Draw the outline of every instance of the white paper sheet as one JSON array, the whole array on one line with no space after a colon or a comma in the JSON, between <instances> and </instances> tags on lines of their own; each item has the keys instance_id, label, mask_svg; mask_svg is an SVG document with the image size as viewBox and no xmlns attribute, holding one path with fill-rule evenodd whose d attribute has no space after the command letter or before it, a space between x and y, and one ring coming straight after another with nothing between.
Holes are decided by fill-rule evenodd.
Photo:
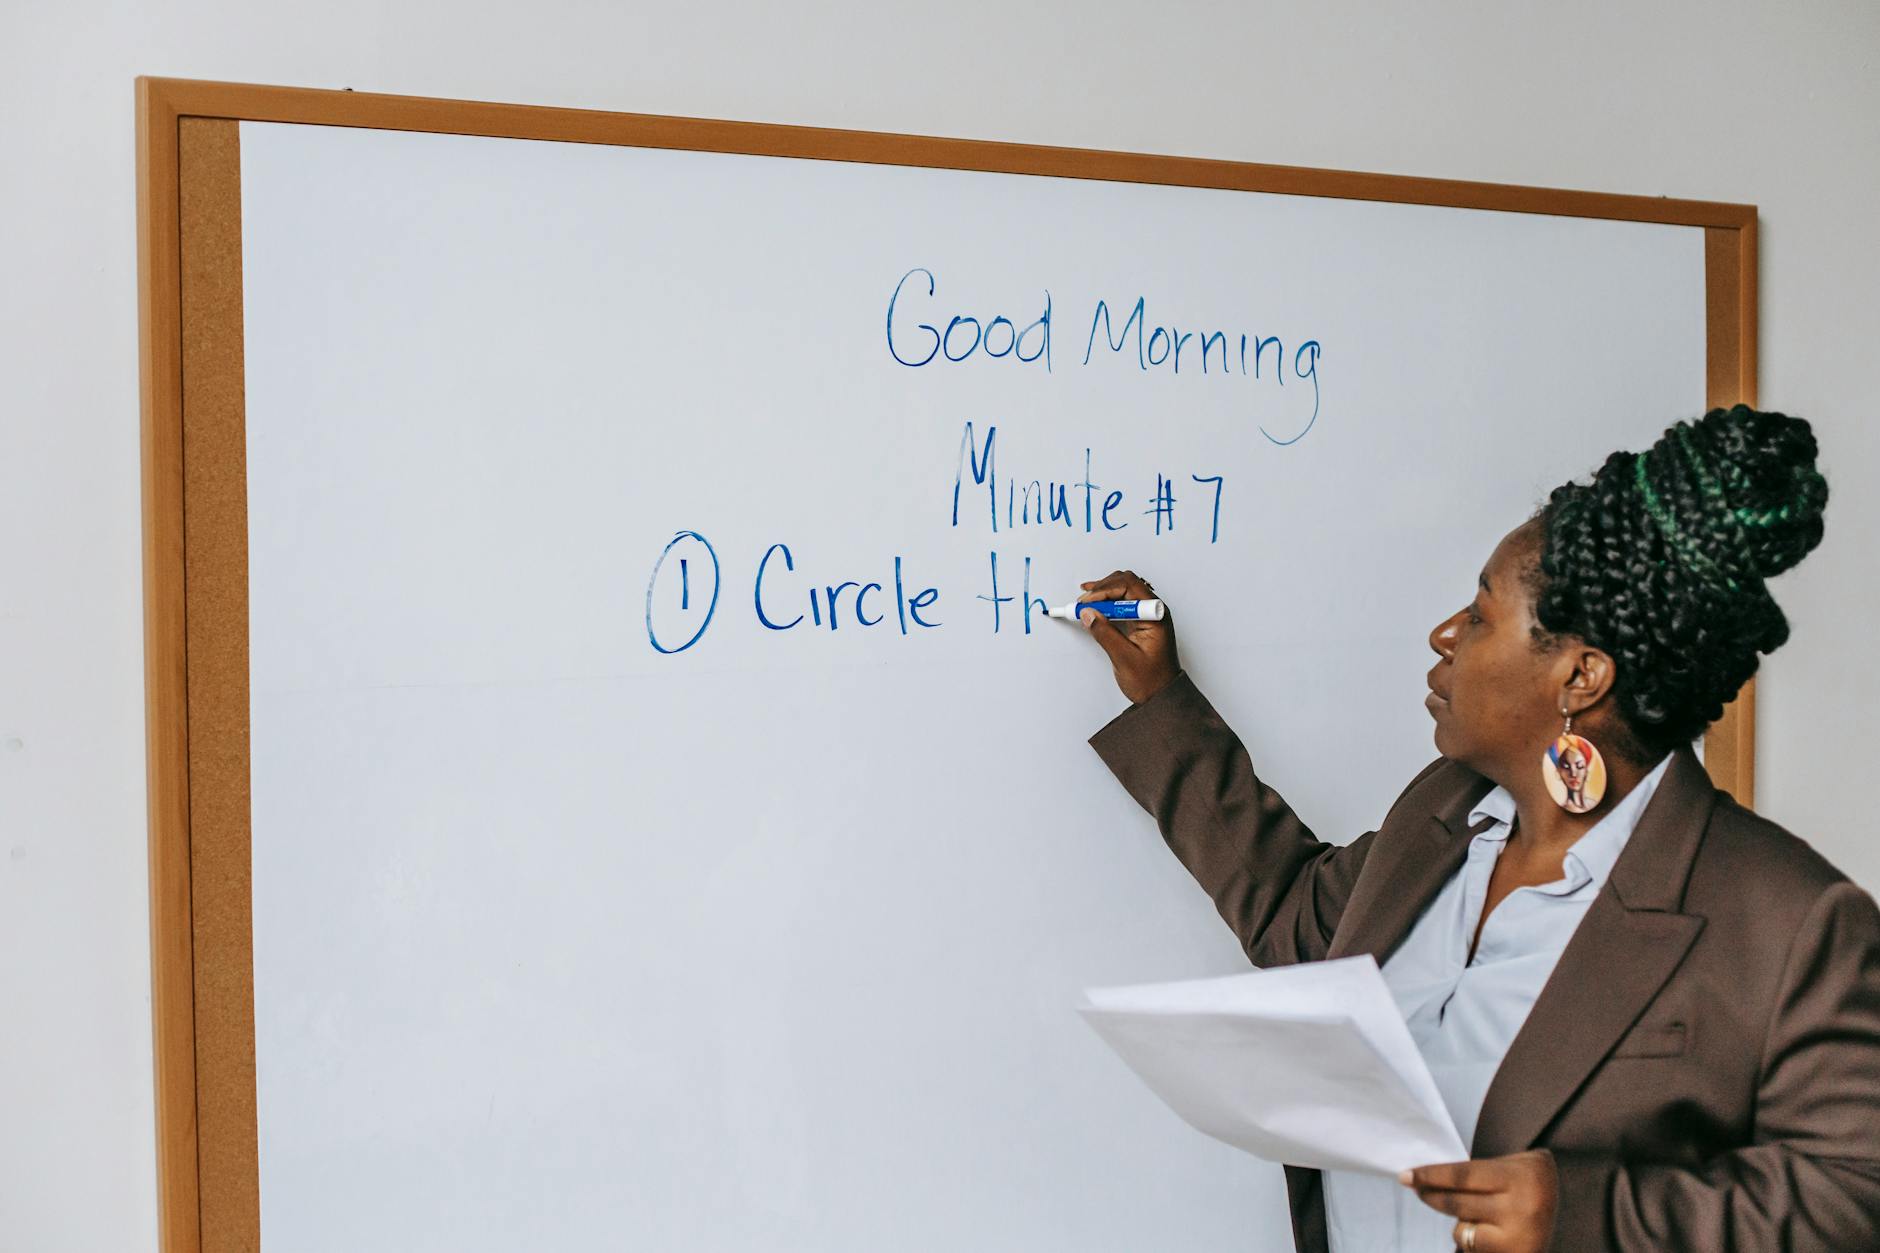
<instances>
[{"instance_id":1,"label":"white paper sheet","mask_svg":"<svg viewBox=\"0 0 1880 1253\"><path fill-rule=\"evenodd\" d=\"M1266 1160L1301 1166L1395 1175L1405 1168L1466 1159L1467 1152L1373 958L1368 955L1196 981L1089 990L1080 1012L1156 1094L1196 1129Z\"/></svg>"}]
</instances>

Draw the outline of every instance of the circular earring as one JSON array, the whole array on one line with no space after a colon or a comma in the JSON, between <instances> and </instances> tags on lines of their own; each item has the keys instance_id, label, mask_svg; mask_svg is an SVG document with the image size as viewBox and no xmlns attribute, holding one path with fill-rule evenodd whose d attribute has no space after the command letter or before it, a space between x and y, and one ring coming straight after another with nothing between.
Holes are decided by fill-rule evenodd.
<instances>
[{"instance_id":1,"label":"circular earring","mask_svg":"<svg viewBox=\"0 0 1880 1253\"><path fill-rule=\"evenodd\" d=\"M1551 743L1543 756L1542 770L1549 793L1557 804L1570 813L1585 813L1597 807L1604 795L1607 781L1606 768L1598 749L1588 740L1571 732L1572 718L1563 708L1566 725L1561 735Z\"/></svg>"}]
</instances>

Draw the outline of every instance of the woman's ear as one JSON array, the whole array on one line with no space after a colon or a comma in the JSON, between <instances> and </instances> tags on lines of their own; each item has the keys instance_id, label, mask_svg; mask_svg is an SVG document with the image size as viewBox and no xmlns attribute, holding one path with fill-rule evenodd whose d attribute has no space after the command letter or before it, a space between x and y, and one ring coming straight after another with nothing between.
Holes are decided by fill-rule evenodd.
<instances>
[{"instance_id":1,"label":"woman's ear","mask_svg":"<svg viewBox=\"0 0 1880 1253\"><path fill-rule=\"evenodd\" d=\"M1576 640L1564 653L1568 664L1565 679L1561 686L1562 698L1569 713L1577 715L1582 711L1595 705L1610 691L1616 679L1616 664L1609 653Z\"/></svg>"}]
</instances>

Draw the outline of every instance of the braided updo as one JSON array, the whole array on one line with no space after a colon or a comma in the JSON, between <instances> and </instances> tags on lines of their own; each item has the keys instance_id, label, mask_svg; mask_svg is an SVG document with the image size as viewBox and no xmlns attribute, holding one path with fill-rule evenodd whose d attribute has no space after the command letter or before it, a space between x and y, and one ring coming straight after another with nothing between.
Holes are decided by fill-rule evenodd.
<instances>
[{"instance_id":1,"label":"braided updo","mask_svg":"<svg viewBox=\"0 0 1880 1253\"><path fill-rule=\"evenodd\" d=\"M1739 406L1673 425L1648 451L1612 453L1588 484L1568 483L1556 488L1535 516L1542 522L1538 568L1532 572L1538 647L1570 634L1608 653L1618 663L1613 692L1632 743L1618 746L1636 760L1648 761L1695 739L1757 670L1759 653L1769 653L1787 641L1790 626L1764 583L1797 563L1821 541L1828 485L1816 468L1817 443L1807 420Z\"/></svg>"}]
</instances>

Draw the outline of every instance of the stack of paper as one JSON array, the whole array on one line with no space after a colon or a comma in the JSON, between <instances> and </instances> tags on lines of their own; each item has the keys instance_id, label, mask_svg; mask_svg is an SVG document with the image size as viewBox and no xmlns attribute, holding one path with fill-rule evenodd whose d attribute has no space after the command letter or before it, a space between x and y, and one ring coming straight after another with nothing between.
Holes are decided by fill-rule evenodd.
<instances>
[{"instance_id":1,"label":"stack of paper","mask_svg":"<svg viewBox=\"0 0 1880 1253\"><path fill-rule=\"evenodd\" d=\"M1204 980L1090 990L1080 1012L1168 1106L1196 1129L1266 1160L1308 1167L1395 1175L1406 1168L1463 1160L1469 1156L1373 959L1369 955Z\"/></svg>"}]
</instances>

